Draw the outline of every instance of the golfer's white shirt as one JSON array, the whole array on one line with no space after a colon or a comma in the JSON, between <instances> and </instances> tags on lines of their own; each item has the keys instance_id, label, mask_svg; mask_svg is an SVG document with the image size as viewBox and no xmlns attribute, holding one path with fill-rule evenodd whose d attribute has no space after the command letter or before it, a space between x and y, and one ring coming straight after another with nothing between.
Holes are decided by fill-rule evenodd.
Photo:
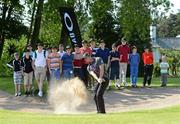
<instances>
[{"instance_id":1,"label":"golfer's white shirt","mask_svg":"<svg viewBox=\"0 0 180 124\"><path fill-rule=\"evenodd\" d=\"M37 57L35 59L35 52L33 58L35 62L35 66L38 67L46 67L47 64L46 61L48 54L47 56L47 51L46 53L46 57L44 57L44 50L41 51L43 52L39 52L36 50Z\"/></svg>"}]
</instances>

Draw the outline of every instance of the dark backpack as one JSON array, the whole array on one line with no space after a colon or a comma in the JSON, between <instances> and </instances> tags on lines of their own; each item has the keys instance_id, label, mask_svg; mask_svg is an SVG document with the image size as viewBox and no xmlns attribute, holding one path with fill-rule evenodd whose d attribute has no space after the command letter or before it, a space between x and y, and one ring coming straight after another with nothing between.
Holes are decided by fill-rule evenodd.
<instances>
[{"instance_id":1,"label":"dark backpack","mask_svg":"<svg viewBox=\"0 0 180 124\"><path fill-rule=\"evenodd\" d=\"M46 58L46 50L44 50L44 58ZM37 52L35 50L34 54L35 52L35 60L37 57Z\"/></svg>"}]
</instances>

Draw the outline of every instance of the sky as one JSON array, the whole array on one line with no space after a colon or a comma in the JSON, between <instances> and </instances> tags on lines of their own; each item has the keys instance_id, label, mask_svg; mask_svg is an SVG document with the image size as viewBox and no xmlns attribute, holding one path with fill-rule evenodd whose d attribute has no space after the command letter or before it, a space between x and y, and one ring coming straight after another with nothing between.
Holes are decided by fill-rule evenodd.
<instances>
[{"instance_id":1,"label":"sky","mask_svg":"<svg viewBox=\"0 0 180 124\"><path fill-rule=\"evenodd\" d=\"M170 9L174 12L172 13L177 13L179 9L180 12L180 0L171 0L169 1L175 5Z\"/></svg>"}]
</instances>

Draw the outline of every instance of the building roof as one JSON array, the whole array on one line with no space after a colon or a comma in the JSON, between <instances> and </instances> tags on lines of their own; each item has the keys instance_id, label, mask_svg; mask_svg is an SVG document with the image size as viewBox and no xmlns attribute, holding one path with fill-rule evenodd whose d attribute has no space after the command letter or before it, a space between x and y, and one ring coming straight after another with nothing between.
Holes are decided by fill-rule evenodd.
<instances>
[{"instance_id":1,"label":"building roof","mask_svg":"<svg viewBox=\"0 0 180 124\"><path fill-rule=\"evenodd\" d=\"M176 38L172 37L174 38L157 38L157 43L160 47L161 48L166 49L170 49L173 50L171 49L176 50L180 50L180 37L174 37Z\"/></svg>"}]
</instances>

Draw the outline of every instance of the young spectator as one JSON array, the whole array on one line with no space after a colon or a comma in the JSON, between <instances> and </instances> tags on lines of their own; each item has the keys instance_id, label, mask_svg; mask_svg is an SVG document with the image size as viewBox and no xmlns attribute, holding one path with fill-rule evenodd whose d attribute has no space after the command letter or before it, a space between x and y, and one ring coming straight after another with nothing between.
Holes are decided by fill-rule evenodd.
<instances>
[{"instance_id":1,"label":"young spectator","mask_svg":"<svg viewBox=\"0 0 180 124\"><path fill-rule=\"evenodd\" d=\"M108 75L104 69L104 67L103 60L99 57L91 57L91 55L85 55L85 57L87 61L89 64L87 68L88 71L92 76L97 83L95 84L94 91L95 95L94 93L94 98L97 110L97 113L106 113L105 110L104 100L103 97L104 91L105 91L107 87L109 82Z\"/></svg>"},{"instance_id":2,"label":"young spectator","mask_svg":"<svg viewBox=\"0 0 180 124\"><path fill-rule=\"evenodd\" d=\"M86 87L88 87L88 85L91 85L88 79L89 79L88 73L87 69L88 63L85 58L83 61L83 68L82 66L83 74L83 80L85 84ZM83 40L82 43L82 47L80 49L81 54L85 55L86 54L90 54L91 55L92 54L92 50L88 47L88 44L86 40Z\"/></svg>"},{"instance_id":3,"label":"young spectator","mask_svg":"<svg viewBox=\"0 0 180 124\"><path fill-rule=\"evenodd\" d=\"M96 48L96 43L94 39L91 39L90 42L90 48L92 52L92 56L95 57L96 55L96 51L97 53L98 48Z\"/></svg>"},{"instance_id":4,"label":"young spectator","mask_svg":"<svg viewBox=\"0 0 180 124\"><path fill-rule=\"evenodd\" d=\"M62 56L61 61L62 59L62 68L63 74L65 79L69 79L73 77L73 55L71 53L71 48L72 47L68 46L66 48L66 53Z\"/></svg>"},{"instance_id":5,"label":"young spectator","mask_svg":"<svg viewBox=\"0 0 180 124\"><path fill-rule=\"evenodd\" d=\"M65 45L61 44L59 46L59 51L58 54L59 52L61 59L62 57L63 56L65 52L64 50L64 46Z\"/></svg>"},{"instance_id":6,"label":"young spectator","mask_svg":"<svg viewBox=\"0 0 180 124\"><path fill-rule=\"evenodd\" d=\"M48 55L48 67L50 74L51 79L54 80L58 80L59 82L60 78L60 73L61 59L60 55L57 51L57 49L54 45L52 48L52 52Z\"/></svg>"},{"instance_id":7,"label":"young spectator","mask_svg":"<svg viewBox=\"0 0 180 124\"><path fill-rule=\"evenodd\" d=\"M12 63L14 71L14 77L13 75L14 79L15 91L15 96L21 96L21 87L22 81L23 75L22 77L23 73L22 66L22 62L19 57L19 55L20 54L16 53L15 52L14 57L15 58L12 62Z\"/></svg>"},{"instance_id":8,"label":"young spectator","mask_svg":"<svg viewBox=\"0 0 180 124\"><path fill-rule=\"evenodd\" d=\"M22 60L23 64L24 78L24 85L25 95L28 96L30 95L30 91L32 83L33 78L33 74L34 66L33 61L30 55L30 50L27 50L25 53L25 55Z\"/></svg>"},{"instance_id":9,"label":"young spectator","mask_svg":"<svg viewBox=\"0 0 180 124\"><path fill-rule=\"evenodd\" d=\"M167 84L168 73L169 65L167 61L167 57L164 55L163 55L161 60L163 61L160 63L161 80L161 87L165 87Z\"/></svg>"},{"instance_id":10,"label":"young spectator","mask_svg":"<svg viewBox=\"0 0 180 124\"><path fill-rule=\"evenodd\" d=\"M126 41L123 37L122 39L122 44L118 46L118 50L120 54L120 76L119 74L120 79L120 83L124 83L124 86L127 86L126 78L127 68L129 56L130 50L129 46L128 46Z\"/></svg>"},{"instance_id":11,"label":"young spectator","mask_svg":"<svg viewBox=\"0 0 180 124\"><path fill-rule=\"evenodd\" d=\"M27 50L31 51L30 52L30 57L33 58L34 53L32 49L32 46L30 44L27 46ZM25 57L25 54L27 53L23 53L23 57Z\"/></svg>"},{"instance_id":12,"label":"young spectator","mask_svg":"<svg viewBox=\"0 0 180 124\"><path fill-rule=\"evenodd\" d=\"M47 65L46 78L48 85L50 84L50 83L51 78L50 80L51 76L49 69L50 70L48 66L48 58L47 60ZM51 47L49 47L46 49L47 55L51 54L52 50L51 51Z\"/></svg>"},{"instance_id":13,"label":"young spectator","mask_svg":"<svg viewBox=\"0 0 180 124\"><path fill-rule=\"evenodd\" d=\"M107 67L109 54L110 50L107 48L105 48L105 43L102 39L100 43L100 48L97 50L96 57L101 57L103 60L106 72L108 70Z\"/></svg>"},{"instance_id":14,"label":"young spectator","mask_svg":"<svg viewBox=\"0 0 180 124\"><path fill-rule=\"evenodd\" d=\"M38 48L35 52L33 58L35 66L35 77L38 84L39 92L38 91L38 96L41 97L43 96L43 83L46 77L47 66L47 62L46 62L48 54L44 49L43 51L43 45L39 43L38 46Z\"/></svg>"},{"instance_id":15,"label":"young spectator","mask_svg":"<svg viewBox=\"0 0 180 124\"><path fill-rule=\"evenodd\" d=\"M130 67L130 79L132 86L133 87L137 87L137 83L138 73L138 69L140 61L140 57L138 52L137 54L137 50L136 46L133 46L132 48L132 52L129 57Z\"/></svg>"},{"instance_id":16,"label":"young spectator","mask_svg":"<svg viewBox=\"0 0 180 124\"><path fill-rule=\"evenodd\" d=\"M80 53L80 49L78 45L76 44L74 45L75 49L74 47L75 51L73 54L74 56L73 65L74 63L74 76L77 77L79 77L82 81L83 79L82 69L83 63L83 54Z\"/></svg>"},{"instance_id":17,"label":"young spectator","mask_svg":"<svg viewBox=\"0 0 180 124\"><path fill-rule=\"evenodd\" d=\"M153 54L154 53L150 52L148 47L145 47L144 50L145 51L142 55L142 59L144 64L144 76L143 87L145 87L147 82L148 82L148 86L150 89L151 85L150 87L151 83L152 76L153 70L153 60L154 62Z\"/></svg>"},{"instance_id":18,"label":"young spectator","mask_svg":"<svg viewBox=\"0 0 180 124\"><path fill-rule=\"evenodd\" d=\"M115 87L119 89L120 89L120 85L119 74L119 60L120 56L119 52L118 52L115 44L113 44L112 47L112 51L110 51L110 57L109 55L108 65L110 68L110 76L109 89L111 89L113 80L115 80Z\"/></svg>"}]
</instances>

